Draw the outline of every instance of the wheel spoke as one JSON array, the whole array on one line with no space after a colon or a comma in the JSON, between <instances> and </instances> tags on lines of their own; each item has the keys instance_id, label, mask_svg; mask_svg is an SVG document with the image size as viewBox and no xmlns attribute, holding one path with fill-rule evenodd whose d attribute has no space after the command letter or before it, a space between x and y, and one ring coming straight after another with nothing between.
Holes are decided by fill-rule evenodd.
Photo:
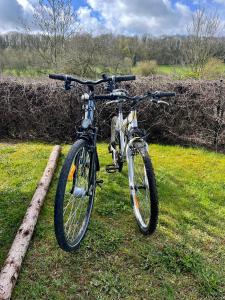
<instances>
[{"instance_id":1,"label":"wheel spoke","mask_svg":"<svg viewBox=\"0 0 225 300\"><path fill-rule=\"evenodd\" d=\"M76 165L73 182L72 195L68 193L65 194L64 199L65 206L63 210L64 224L64 230L66 239L69 244L73 244L78 237L82 232L88 211L90 195L86 195L88 188L89 184L90 170L90 153L86 147L82 147L76 154L71 166ZM66 190L71 190L69 179L66 186ZM80 190L86 192L84 196L78 194Z\"/></svg>"},{"instance_id":2,"label":"wheel spoke","mask_svg":"<svg viewBox=\"0 0 225 300\"><path fill-rule=\"evenodd\" d=\"M145 167L145 163L143 158L139 150L135 149L133 157L133 162L134 178L133 178L135 190L135 205L136 215L138 218L141 224L145 227L147 227L150 219L150 210L151 206L150 205L150 201L149 184L147 174Z\"/></svg>"}]
</instances>

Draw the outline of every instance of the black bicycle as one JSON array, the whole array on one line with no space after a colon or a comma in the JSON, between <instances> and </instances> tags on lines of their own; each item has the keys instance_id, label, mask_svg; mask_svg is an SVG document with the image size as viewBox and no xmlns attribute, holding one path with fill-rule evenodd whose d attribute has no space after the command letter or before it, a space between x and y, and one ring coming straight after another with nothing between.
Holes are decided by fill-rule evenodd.
<instances>
[{"instance_id":1,"label":"black bicycle","mask_svg":"<svg viewBox=\"0 0 225 300\"><path fill-rule=\"evenodd\" d=\"M58 183L55 200L54 221L56 238L61 249L68 252L76 250L79 246L86 233L89 222L94 200L96 184L102 182L96 180L96 173L100 168L96 144L98 128L94 126L94 113L96 101L116 102L120 103L124 101L130 101L135 105L140 101L149 98L154 102L159 103L159 98L167 96L173 96L175 93L148 93L143 96L129 97L126 91L117 88L117 83L124 81L130 81L135 80L135 76L131 75L123 76L115 76L109 77L104 74L101 80L95 81L84 81L70 76L64 75L50 74L48 78L64 81L65 90L69 90L74 86L71 82L76 82L87 86L87 92L81 97L84 102L84 117L77 133L77 140L72 146L66 158L61 171ZM154 202L150 207L157 208L152 213L154 221L151 225L151 230L147 231L142 230L143 233L151 233L155 230L158 214L158 204L156 194L156 187L153 189L151 181L147 190L150 190L149 199L150 204ZM106 83L106 89L107 93L104 95L95 95L94 86L102 83ZM131 156L135 153L135 149L127 143L127 147L130 147ZM136 144L140 143L141 140L135 140ZM131 196L134 194L131 186ZM113 170L109 168L108 171L111 172ZM111 152L112 150L109 146Z\"/></svg>"}]
</instances>

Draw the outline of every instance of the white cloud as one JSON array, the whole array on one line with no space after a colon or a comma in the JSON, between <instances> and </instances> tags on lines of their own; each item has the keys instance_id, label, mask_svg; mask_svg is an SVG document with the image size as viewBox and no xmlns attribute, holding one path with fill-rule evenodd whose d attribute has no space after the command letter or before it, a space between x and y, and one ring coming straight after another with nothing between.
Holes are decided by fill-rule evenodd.
<instances>
[{"instance_id":1,"label":"white cloud","mask_svg":"<svg viewBox=\"0 0 225 300\"><path fill-rule=\"evenodd\" d=\"M220 4L225 5L225 0L214 0L213 2Z\"/></svg>"},{"instance_id":2,"label":"white cloud","mask_svg":"<svg viewBox=\"0 0 225 300\"><path fill-rule=\"evenodd\" d=\"M174 6L170 0L92 0L87 0L89 7L95 12L102 17L101 24L104 24L105 29L114 33L140 34L144 34L146 33L156 35L185 33L186 23L188 23L191 15L191 11L189 7L177 1ZM90 22L94 19L98 22L98 17L93 17L93 13ZM88 23L87 17L85 22Z\"/></svg>"},{"instance_id":3,"label":"white cloud","mask_svg":"<svg viewBox=\"0 0 225 300\"><path fill-rule=\"evenodd\" d=\"M180 17L185 17L189 18L191 14L190 9L185 5L179 2L178 2L175 4L177 12L182 16Z\"/></svg>"},{"instance_id":4,"label":"white cloud","mask_svg":"<svg viewBox=\"0 0 225 300\"><path fill-rule=\"evenodd\" d=\"M97 33L102 33L104 30L101 23L99 22L101 21L91 15L92 11L90 8L86 7L80 7L77 12L81 31L87 31L90 33L96 34Z\"/></svg>"},{"instance_id":5,"label":"white cloud","mask_svg":"<svg viewBox=\"0 0 225 300\"><path fill-rule=\"evenodd\" d=\"M17 1L22 7L25 12L31 13L31 12L33 13L34 8L32 4L27 0L17 0Z\"/></svg>"},{"instance_id":6,"label":"white cloud","mask_svg":"<svg viewBox=\"0 0 225 300\"><path fill-rule=\"evenodd\" d=\"M178 34L186 34L186 26L190 21L192 12L189 5L184 4L184 0L98 0L87 0L87 5L79 8L78 11L81 29L85 30L94 34L109 32L120 34L143 34L162 35L167 34L171 35ZM18 28L22 28L21 23L22 18L29 22L31 20L35 4L38 0L0 0L0 32L14 30ZM222 18L224 19L225 4L225 0L190 0L190 5L193 9L193 3L205 3L204 6L210 8L219 6Z\"/></svg>"},{"instance_id":7,"label":"white cloud","mask_svg":"<svg viewBox=\"0 0 225 300\"><path fill-rule=\"evenodd\" d=\"M20 30L22 27L22 20L29 20L32 18L32 14L33 10L32 2L28 0L13 0L7 1L7 5L5 0L0 0L0 32L4 32L16 30Z\"/></svg>"}]
</instances>

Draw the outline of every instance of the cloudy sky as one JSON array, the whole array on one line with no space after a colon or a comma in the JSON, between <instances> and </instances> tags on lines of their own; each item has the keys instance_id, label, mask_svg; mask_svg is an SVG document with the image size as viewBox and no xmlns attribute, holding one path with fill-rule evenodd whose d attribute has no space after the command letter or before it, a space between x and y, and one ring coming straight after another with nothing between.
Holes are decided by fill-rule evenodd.
<instances>
[{"instance_id":1,"label":"cloudy sky","mask_svg":"<svg viewBox=\"0 0 225 300\"><path fill-rule=\"evenodd\" d=\"M78 13L82 29L90 32L96 34L107 32L132 35L135 34L144 34L146 33L154 35L173 34L184 34L186 26L190 19L193 11L197 9L199 3L209 10L218 11L225 20L225 0L173 0L73 0L74 6ZM32 20L33 6L37 0L0 0L0 32L5 32L20 29L21 19Z\"/></svg>"}]
</instances>

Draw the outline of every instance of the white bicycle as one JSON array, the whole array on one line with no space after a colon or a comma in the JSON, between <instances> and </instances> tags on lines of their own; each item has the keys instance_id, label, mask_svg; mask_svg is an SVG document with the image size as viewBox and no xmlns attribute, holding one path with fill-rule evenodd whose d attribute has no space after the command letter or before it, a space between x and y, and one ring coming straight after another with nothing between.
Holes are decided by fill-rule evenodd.
<instances>
[{"instance_id":1,"label":"white bicycle","mask_svg":"<svg viewBox=\"0 0 225 300\"><path fill-rule=\"evenodd\" d=\"M106 100L112 100L106 104L114 103L118 103L118 112L117 116L113 117L111 125L111 142L109 146L109 152L112 153L113 163L112 165L107 165L106 170L107 172L112 173L117 171L121 172L125 161L128 163L128 175L131 201L133 209L139 228L143 234L151 234L156 230L158 219L158 200L156 182L153 168L149 153L148 152L148 145L144 137L145 134L138 128L137 113L137 106L140 101L149 99L152 103L170 105L166 102L159 99L165 97L171 97L175 96L175 93L167 92L161 92L157 91L153 93L149 92L143 96L130 97L125 89L113 89L113 81L111 84L111 94L103 96ZM123 119L122 103L129 100L131 104L131 109L126 119Z\"/></svg>"},{"instance_id":2,"label":"white bicycle","mask_svg":"<svg viewBox=\"0 0 225 300\"><path fill-rule=\"evenodd\" d=\"M77 138L75 142L72 146L64 162L60 175L57 188L55 200L54 220L56 237L59 245L64 251L73 251L77 249L84 237L88 227L93 206L95 194L96 184L101 184L102 180L97 180L96 172L100 170L97 148L96 145L98 128L95 126L94 117L95 106L97 101L102 101L106 103L118 103L119 107L118 116L113 118L111 143L109 149L113 157L113 165L107 167L108 172L122 171L123 163L127 158L129 171L129 182L131 198L135 215L141 230L144 234L148 234L153 233L157 225L158 213L158 202L155 178L150 158L148 154L148 146L137 125L137 118L136 107L140 101L149 98L152 102L161 103L167 103L159 100L161 97L170 96L174 96L174 93L164 93L158 92L152 93L148 93L144 96L136 97L129 97L127 91L115 88L117 83L135 80L135 76L131 75L119 76L112 76L103 75L101 79L96 81L90 80L85 81L71 76L60 74L49 74L50 79L60 80L64 82L65 90L69 90L75 86L75 83L81 84L87 87L87 92L82 97L84 112L84 116L77 134ZM127 118L123 121L122 103L127 100L131 101L131 111ZM107 95L102 95L96 94L94 87L102 83L106 83Z\"/></svg>"}]
</instances>

